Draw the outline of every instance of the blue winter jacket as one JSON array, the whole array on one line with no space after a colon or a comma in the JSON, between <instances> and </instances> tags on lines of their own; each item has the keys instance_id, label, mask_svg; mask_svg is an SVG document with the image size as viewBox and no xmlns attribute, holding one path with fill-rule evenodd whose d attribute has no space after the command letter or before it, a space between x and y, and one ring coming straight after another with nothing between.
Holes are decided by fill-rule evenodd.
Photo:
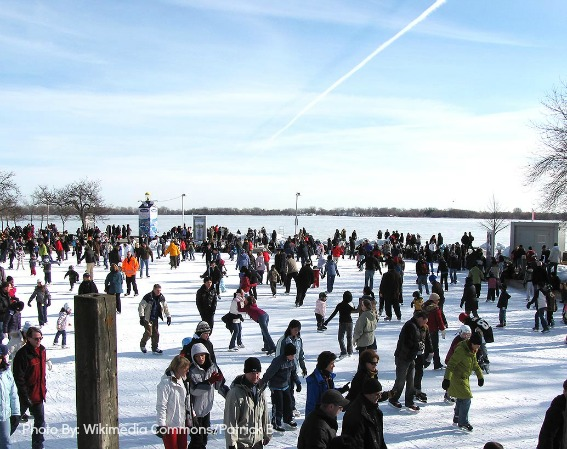
<instances>
[{"instance_id":1,"label":"blue winter jacket","mask_svg":"<svg viewBox=\"0 0 567 449\"><path fill-rule=\"evenodd\" d=\"M330 388L335 390L334 383L335 373L330 372L330 379L326 380L323 376L320 370L317 368L306 378L307 390L307 394L305 410L305 417L318 406L322 395L326 391Z\"/></svg>"}]
</instances>

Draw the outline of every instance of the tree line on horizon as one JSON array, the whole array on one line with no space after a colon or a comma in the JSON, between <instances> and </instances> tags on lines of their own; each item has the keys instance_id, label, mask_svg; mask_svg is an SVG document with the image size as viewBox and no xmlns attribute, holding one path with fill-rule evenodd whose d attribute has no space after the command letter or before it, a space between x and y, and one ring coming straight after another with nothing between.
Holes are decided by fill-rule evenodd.
<instances>
[{"instance_id":1,"label":"tree line on horizon","mask_svg":"<svg viewBox=\"0 0 567 449\"><path fill-rule=\"evenodd\" d=\"M138 215L138 207L113 206L106 203L102 195L100 181L85 179L74 181L59 188L38 185L29 198L23 197L15 181L15 173L0 170L0 224L2 229L7 225L39 217L43 227L43 221L52 222L55 218L63 223L63 229L68 220L75 217L81 221L84 228L90 223L111 215ZM304 216L390 217L475 219L490 220L490 228L499 227L504 220L530 220L533 214L516 208L512 211L502 211L494 198L485 212L462 209L439 209L431 207L421 208L373 207L339 207L329 209L311 206L298 209L298 214ZM189 215L217 215L294 216L296 212L294 208L268 209L257 207L197 207L183 211ZM536 218L540 220L556 220L567 221L567 212L536 212ZM158 204L160 215L181 215L181 209L174 209Z\"/></svg>"}]
</instances>

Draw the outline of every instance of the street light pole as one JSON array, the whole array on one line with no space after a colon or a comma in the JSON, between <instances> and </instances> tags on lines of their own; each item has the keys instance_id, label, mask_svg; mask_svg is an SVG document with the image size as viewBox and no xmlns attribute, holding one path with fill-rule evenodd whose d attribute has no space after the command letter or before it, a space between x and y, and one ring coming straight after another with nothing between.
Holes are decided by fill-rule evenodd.
<instances>
[{"instance_id":1,"label":"street light pole","mask_svg":"<svg viewBox=\"0 0 567 449\"><path fill-rule=\"evenodd\" d=\"M296 202L295 225L295 231L294 235L297 235L298 219L298 198L300 195L300 193L298 191L296 194Z\"/></svg>"},{"instance_id":2,"label":"street light pole","mask_svg":"<svg viewBox=\"0 0 567 449\"><path fill-rule=\"evenodd\" d=\"M184 219L184 197L187 195L183 193L181 196L182 208L182 224L183 228L185 226Z\"/></svg>"}]
</instances>

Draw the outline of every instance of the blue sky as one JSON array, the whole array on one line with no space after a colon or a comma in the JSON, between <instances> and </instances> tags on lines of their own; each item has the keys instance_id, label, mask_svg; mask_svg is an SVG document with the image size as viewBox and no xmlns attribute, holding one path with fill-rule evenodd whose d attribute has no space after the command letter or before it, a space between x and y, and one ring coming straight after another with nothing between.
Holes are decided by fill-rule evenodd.
<instances>
[{"instance_id":1,"label":"blue sky","mask_svg":"<svg viewBox=\"0 0 567 449\"><path fill-rule=\"evenodd\" d=\"M504 210L539 208L537 189L525 186L525 168L540 144L531 123L542 119L541 101L567 74L567 1L448 0L317 103L281 134L276 134L315 98L436 2L420 0L176 0L91 2L63 1L0 1L0 150L5 157L1 169L13 171L24 195L30 194L39 183L57 187L84 177L102 180L104 198L113 205L136 206L146 190L168 207L180 207L180 200L165 201L186 193L185 207L295 207L295 192L302 192L298 205L329 208L346 206L429 207L486 210L493 195Z\"/></svg>"}]
</instances>

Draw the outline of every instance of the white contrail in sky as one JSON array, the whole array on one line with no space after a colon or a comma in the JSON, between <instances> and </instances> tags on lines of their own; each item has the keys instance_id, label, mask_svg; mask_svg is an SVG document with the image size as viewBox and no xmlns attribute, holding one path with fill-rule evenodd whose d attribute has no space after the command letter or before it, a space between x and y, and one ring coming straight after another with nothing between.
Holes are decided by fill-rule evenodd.
<instances>
[{"instance_id":1,"label":"white contrail in sky","mask_svg":"<svg viewBox=\"0 0 567 449\"><path fill-rule=\"evenodd\" d=\"M433 12L446 2L446 0L437 0L436 2L391 38L382 44L352 69L340 78L308 104L298 113L282 128L273 135L268 141L272 142L280 135L289 128L302 116L306 113L325 97L369 62L377 55L414 27L425 19Z\"/></svg>"}]
</instances>

